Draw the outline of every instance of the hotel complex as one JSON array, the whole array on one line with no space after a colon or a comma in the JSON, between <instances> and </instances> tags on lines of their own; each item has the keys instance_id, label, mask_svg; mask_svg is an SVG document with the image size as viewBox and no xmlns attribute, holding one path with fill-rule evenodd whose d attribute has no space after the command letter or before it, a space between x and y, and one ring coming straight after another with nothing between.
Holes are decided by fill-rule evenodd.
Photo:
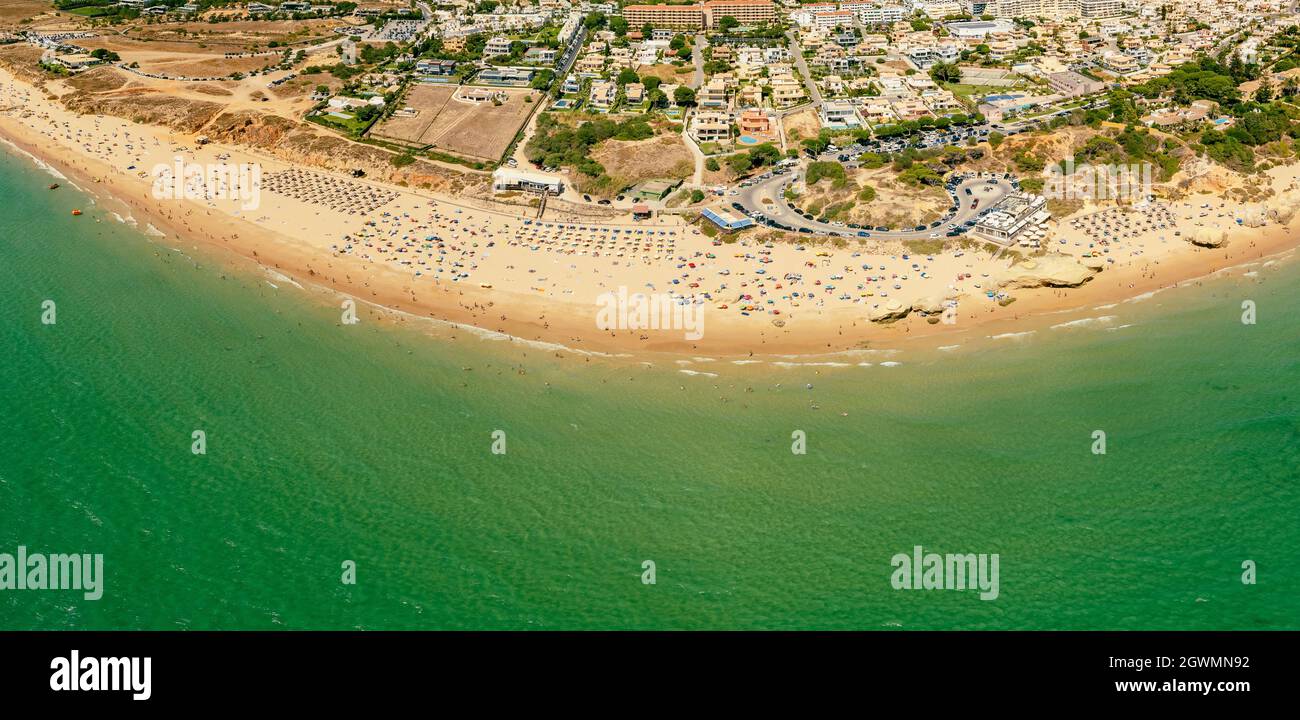
<instances>
[{"instance_id":1,"label":"hotel complex","mask_svg":"<svg viewBox=\"0 0 1300 720\"><path fill-rule=\"evenodd\" d=\"M654 27L665 28L700 29L717 27L722 17L734 17L743 27L776 20L775 4L769 0L711 0L702 4L688 5L628 5L622 12L630 27L636 29L648 24Z\"/></svg>"}]
</instances>

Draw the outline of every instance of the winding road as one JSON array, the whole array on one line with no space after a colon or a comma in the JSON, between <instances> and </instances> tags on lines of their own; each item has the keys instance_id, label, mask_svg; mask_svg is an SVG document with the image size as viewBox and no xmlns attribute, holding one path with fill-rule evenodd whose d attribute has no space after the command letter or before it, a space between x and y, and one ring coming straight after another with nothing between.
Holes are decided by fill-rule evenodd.
<instances>
[{"instance_id":1,"label":"winding road","mask_svg":"<svg viewBox=\"0 0 1300 720\"><path fill-rule=\"evenodd\" d=\"M954 213L945 215L936 226L932 224L921 230L913 228L878 231L873 228L855 228L810 220L789 207L783 193L789 184L801 178L804 171L802 165L797 171L772 177L745 188L737 188L737 194L726 197L728 202L738 204L747 211L756 212L776 222L800 232L848 237L868 237L880 239L906 240L925 239L936 233L942 239L949 230L949 224L961 225L976 218L982 211L996 204L1015 189L1011 181L1001 177L968 179L955 186L952 191L958 209ZM978 204L973 209L970 204L976 200Z\"/></svg>"}]
</instances>

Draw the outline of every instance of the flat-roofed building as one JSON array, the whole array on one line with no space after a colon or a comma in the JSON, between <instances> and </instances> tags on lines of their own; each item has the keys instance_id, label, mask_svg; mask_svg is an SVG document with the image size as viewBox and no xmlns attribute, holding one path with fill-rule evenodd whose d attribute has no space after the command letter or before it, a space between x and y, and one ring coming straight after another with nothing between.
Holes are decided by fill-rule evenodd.
<instances>
[{"instance_id":1,"label":"flat-roofed building","mask_svg":"<svg viewBox=\"0 0 1300 720\"><path fill-rule=\"evenodd\" d=\"M1106 88L1105 83L1088 77L1073 71L1064 71L1050 74L1047 77L1050 86L1054 91L1065 97L1076 97L1101 92Z\"/></svg>"},{"instance_id":2,"label":"flat-roofed building","mask_svg":"<svg viewBox=\"0 0 1300 720\"><path fill-rule=\"evenodd\" d=\"M823 127L831 129L851 129L861 127L862 123L855 106L848 102L828 102L823 103L820 112L820 119Z\"/></svg>"},{"instance_id":3,"label":"flat-roofed building","mask_svg":"<svg viewBox=\"0 0 1300 720\"><path fill-rule=\"evenodd\" d=\"M535 71L531 68L509 67L490 67L480 72L475 81L491 84L500 84L523 85L531 81Z\"/></svg>"},{"instance_id":4,"label":"flat-roofed building","mask_svg":"<svg viewBox=\"0 0 1300 720\"><path fill-rule=\"evenodd\" d=\"M701 108L724 109L729 105L726 81L716 77L703 86L697 93L697 103Z\"/></svg>"},{"instance_id":5,"label":"flat-roofed building","mask_svg":"<svg viewBox=\"0 0 1300 720\"><path fill-rule=\"evenodd\" d=\"M434 59L421 59L416 62L416 72L423 75L444 76L451 75L455 72L456 65L455 61Z\"/></svg>"},{"instance_id":6,"label":"flat-roofed building","mask_svg":"<svg viewBox=\"0 0 1300 720\"><path fill-rule=\"evenodd\" d=\"M538 192L543 191L558 195L563 191L563 179L557 176L508 168L500 168L493 172L493 192L517 191L521 190Z\"/></svg>"},{"instance_id":7,"label":"flat-roofed building","mask_svg":"<svg viewBox=\"0 0 1300 720\"><path fill-rule=\"evenodd\" d=\"M702 4L684 5L629 5L623 8L623 14L630 27L639 29L647 23L656 28L675 28L692 29L713 28L718 26L722 17L733 17L742 25L747 26L774 21L776 17L775 4L769 0L711 0Z\"/></svg>"},{"instance_id":8,"label":"flat-roofed building","mask_svg":"<svg viewBox=\"0 0 1300 720\"><path fill-rule=\"evenodd\" d=\"M1021 192L1014 192L1003 199L971 229L973 234L1003 244L1011 244L1025 230L1031 226L1044 222L1051 216L1046 209L1046 199L1040 195Z\"/></svg>"},{"instance_id":9,"label":"flat-roofed building","mask_svg":"<svg viewBox=\"0 0 1300 720\"><path fill-rule=\"evenodd\" d=\"M701 111L696 113L692 121L691 132L694 138L699 142L707 142L726 141L730 139L730 132L731 126L730 117L726 112L708 111Z\"/></svg>"},{"instance_id":10,"label":"flat-roofed building","mask_svg":"<svg viewBox=\"0 0 1300 720\"><path fill-rule=\"evenodd\" d=\"M856 10L859 20L865 25L889 24L901 21L908 16L908 9L901 6L882 6L872 5ZM847 9L847 4L841 6Z\"/></svg>"},{"instance_id":11,"label":"flat-roofed building","mask_svg":"<svg viewBox=\"0 0 1300 720\"><path fill-rule=\"evenodd\" d=\"M813 21L815 26L822 29L829 30L838 27L850 28L854 26L856 17L855 12L844 10L828 10L828 11L813 12Z\"/></svg>"},{"instance_id":12,"label":"flat-roofed building","mask_svg":"<svg viewBox=\"0 0 1300 720\"><path fill-rule=\"evenodd\" d=\"M102 64L101 60L90 55L86 54L66 54L53 56L54 61L66 68L75 71L84 69L94 65Z\"/></svg>"},{"instance_id":13,"label":"flat-roofed building","mask_svg":"<svg viewBox=\"0 0 1300 720\"><path fill-rule=\"evenodd\" d=\"M712 28L718 27L722 17L733 17L743 26L750 26L772 22L776 19L775 4L769 0L710 0L704 4L706 26Z\"/></svg>"},{"instance_id":14,"label":"flat-roofed building","mask_svg":"<svg viewBox=\"0 0 1300 720\"><path fill-rule=\"evenodd\" d=\"M998 34L1009 33L1013 30L1014 26L1010 21L999 19L988 21L981 20L971 21L957 21L945 23L945 27L954 38L963 39L983 39L992 34Z\"/></svg>"},{"instance_id":15,"label":"flat-roofed building","mask_svg":"<svg viewBox=\"0 0 1300 720\"><path fill-rule=\"evenodd\" d=\"M487 41L484 47L483 56L486 58L509 54L512 40L506 36L496 36Z\"/></svg>"},{"instance_id":16,"label":"flat-roofed building","mask_svg":"<svg viewBox=\"0 0 1300 720\"><path fill-rule=\"evenodd\" d=\"M647 24L657 28L702 29L705 25L705 13L703 5L628 5L623 8L623 15L630 27L638 29Z\"/></svg>"},{"instance_id":17,"label":"flat-roofed building","mask_svg":"<svg viewBox=\"0 0 1300 720\"><path fill-rule=\"evenodd\" d=\"M803 100L804 96L803 85L795 80L791 75L770 78L771 95L774 106L781 107L797 104Z\"/></svg>"},{"instance_id":18,"label":"flat-roofed building","mask_svg":"<svg viewBox=\"0 0 1300 720\"><path fill-rule=\"evenodd\" d=\"M772 130L771 118L765 113L757 109L749 109L742 112L739 117L737 123L739 129L742 133L751 134L763 134L768 133Z\"/></svg>"},{"instance_id":19,"label":"flat-roofed building","mask_svg":"<svg viewBox=\"0 0 1300 720\"><path fill-rule=\"evenodd\" d=\"M612 81L598 81L592 83L590 90L590 101L593 108L602 109L609 109L615 104L617 95L617 86Z\"/></svg>"},{"instance_id":20,"label":"flat-roofed building","mask_svg":"<svg viewBox=\"0 0 1300 720\"><path fill-rule=\"evenodd\" d=\"M1081 17L1092 19L1113 17L1122 14L1124 6L1123 0L1079 0L1079 13Z\"/></svg>"}]
</instances>

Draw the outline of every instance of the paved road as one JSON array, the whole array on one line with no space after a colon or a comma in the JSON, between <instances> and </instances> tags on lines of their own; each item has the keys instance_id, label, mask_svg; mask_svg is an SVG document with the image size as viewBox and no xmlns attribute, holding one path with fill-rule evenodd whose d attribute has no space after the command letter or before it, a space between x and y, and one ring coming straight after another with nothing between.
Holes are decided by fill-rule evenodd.
<instances>
[{"instance_id":1,"label":"paved road","mask_svg":"<svg viewBox=\"0 0 1300 720\"><path fill-rule=\"evenodd\" d=\"M802 176L803 168L795 172L776 176L747 188L737 188L738 195L728 195L725 199L727 203L736 202L749 210L755 210L782 224L796 229L807 228L814 234L828 235L858 236L859 230L806 219L788 207L784 192L788 184ZM1014 189L1009 181L1002 178L991 184L985 179L972 179L959 184L955 189L959 208L955 214L944 216L939 227L921 230L909 229L897 229L879 232L869 229L872 238L903 240L927 239L933 233L944 239L949 223L961 224L977 216L980 211L997 203ZM979 200L977 208L970 207L973 200ZM764 204L765 197L773 202ZM964 193L969 188L973 194Z\"/></svg>"},{"instance_id":2,"label":"paved road","mask_svg":"<svg viewBox=\"0 0 1300 720\"><path fill-rule=\"evenodd\" d=\"M704 79L704 63L703 52L707 45L707 37L702 33L696 35L694 39L694 47L692 53L694 64L694 73L691 88L697 90L703 85Z\"/></svg>"},{"instance_id":3,"label":"paved road","mask_svg":"<svg viewBox=\"0 0 1300 720\"><path fill-rule=\"evenodd\" d=\"M689 134L692 112L688 111L684 116L681 135L683 142L690 151L693 157L694 169L689 185L693 187L702 187L706 161L706 157L693 138Z\"/></svg>"},{"instance_id":4,"label":"paved road","mask_svg":"<svg viewBox=\"0 0 1300 720\"><path fill-rule=\"evenodd\" d=\"M805 60L802 49L797 40L794 31L788 31L786 35L791 45L790 49L796 67L804 81L808 93L816 108L820 109L822 98Z\"/></svg>"}]
</instances>

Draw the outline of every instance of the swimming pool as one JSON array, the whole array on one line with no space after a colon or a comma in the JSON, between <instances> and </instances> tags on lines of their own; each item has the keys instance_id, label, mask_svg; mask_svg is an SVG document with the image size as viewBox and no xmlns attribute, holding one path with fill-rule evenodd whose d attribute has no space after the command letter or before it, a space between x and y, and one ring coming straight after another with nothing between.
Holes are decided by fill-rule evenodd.
<instances>
[{"instance_id":1,"label":"swimming pool","mask_svg":"<svg viewBox=\"0 0 1300 720\"><path fill-rule=\"evenodd\" d=\"M757 144L759 141L755 138L751 136L747 135L743 135L738 138L738 142L742 144L750 145Z\"/></svg>"},{"instance_id":2,"label":"swimming pool","mask_svg":"<svg viewBox=\"0 0 1300 720\"><path fill-rule=\"evenodd\" d=\"M1017 99L1023 97L1023 95L1015 94L1003 94L999 95L990 95L985 97L983 101L989 102L1002 100Z\"/></svg>"}]
</instances>

